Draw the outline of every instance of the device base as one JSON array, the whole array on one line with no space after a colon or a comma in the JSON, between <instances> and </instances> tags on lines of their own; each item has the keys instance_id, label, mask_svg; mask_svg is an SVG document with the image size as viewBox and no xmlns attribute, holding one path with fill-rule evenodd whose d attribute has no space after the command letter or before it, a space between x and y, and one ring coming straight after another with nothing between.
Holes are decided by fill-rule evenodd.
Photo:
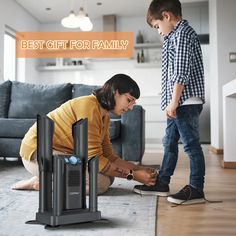
<instances>
[{"instance_id":1,"label":"device base","mask_svg":"<svg viewBox=\"0 0 236 236\"><path fill-rule=\"evenodd\" d=\"M62 225L71 224L81 223L86 222L96 221L101 219L101 212L99 211L92 212L87 209L81 209L79 210L67 211L63 213L59 216L55 216L50 212L41 213L37 212L36 215L36 222L46 225L49 225L54 227Z\"/></svg>"}]
</instances>

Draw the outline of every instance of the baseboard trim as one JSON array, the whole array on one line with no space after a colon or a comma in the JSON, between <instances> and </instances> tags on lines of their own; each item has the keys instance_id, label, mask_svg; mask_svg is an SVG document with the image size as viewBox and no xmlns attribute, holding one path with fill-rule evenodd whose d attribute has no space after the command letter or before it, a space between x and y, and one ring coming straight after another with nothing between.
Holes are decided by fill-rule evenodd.
<instances>
[{"instance_id":1,"label":"baseboard trim","mask_svg":"<svg viewBox=\"0 0 236 236\"><path fill-rule=\"evenodd\" d=\"M228 169L236 169L236 162L225 162L223 158L224 157L220 158L220 163L221 167Z\"/></svg>"},{"instance_id":2,"label":"baseboard trim","mask_svg":"<svg viewBox=\"0 0 236 236\"><path fill-rule=\"evenodd\" d=\"M219 149L212 146L209 146L209 151L213 152L214 154L221 155L223 154L223 149Z\"/></svg>"}]
</instances>

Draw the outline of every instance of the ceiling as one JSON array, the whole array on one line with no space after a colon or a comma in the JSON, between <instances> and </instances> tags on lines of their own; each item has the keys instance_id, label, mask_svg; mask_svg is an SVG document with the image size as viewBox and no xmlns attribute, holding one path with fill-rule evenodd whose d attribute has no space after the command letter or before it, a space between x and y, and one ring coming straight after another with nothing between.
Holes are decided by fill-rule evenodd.
<instances>
[{"instance_id":1,"label":"ceiling","mask_svg":"<svg viewBox=\"0 0 236 236\"><path fill-rule=\"evenodd\" d=\"M37 0L15 0L18 4L22 6L28 12L41 23L51 23L60 21L64 17L73 9L77 15L79 10L82 5L88 13L91 19L95 19L101 17L102 15L113 14L120 16L142 16L146 14L146 11L151 1L152 0ZM205 0L179 0L183 3L190 2L196 2L207 1ZM97 4L99 2L103 4L99 6ZM51 10L46 10L46 8L51 8Z\"/></svg>"}]
</instances>

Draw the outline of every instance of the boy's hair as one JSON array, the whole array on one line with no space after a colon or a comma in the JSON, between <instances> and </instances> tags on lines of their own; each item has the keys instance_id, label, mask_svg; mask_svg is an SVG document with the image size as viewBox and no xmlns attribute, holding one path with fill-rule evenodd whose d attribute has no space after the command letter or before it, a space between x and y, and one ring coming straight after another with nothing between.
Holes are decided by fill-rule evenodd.
<instances>
[{"instance_id":1,"label":"boy's hair","mask_svg":"<svg viewBox=\"0 0 236 236\"><path fill-rule=\"evenodd\" d=\"M150 5L147 14L147 23L151 26L152 26L151 23L153 20L161 20L163 19L162 12L165 11L171 12L174 16L179 17L177 16L182 16L182 11L181 4L179 0L153 0Z\"/></svg>"},{"instance_id":2,"label":"boy's hair","mask_svg":"<svg viewBox=\"0 0 236 236\"><path fill-rule=\"evenodd\" d=\"M103 108L109 111L113 110L114 109L116 104L114 96L117 90L120 94L128 93L132 96L138 99L140 95L140 90L136 82L127 75L123 74L116 74L111 78L107 81L105 83L102 87L94 91L93 92L93 93L97 98L98 101L102 107Z\"/></svg>"}]
</instances>

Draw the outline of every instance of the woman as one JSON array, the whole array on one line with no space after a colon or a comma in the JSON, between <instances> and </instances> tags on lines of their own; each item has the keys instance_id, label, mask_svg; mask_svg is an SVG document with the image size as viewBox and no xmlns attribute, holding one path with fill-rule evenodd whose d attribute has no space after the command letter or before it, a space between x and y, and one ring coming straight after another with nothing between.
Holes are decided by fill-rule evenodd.
<instances>
[{"instance_id":1,"label":"woman","mask_svg":"<svg viewBox=\"0 0 236 236\"><path fill-rule=\"evenodd\" d=\"M117 74L107 81L101 88L94 91L92 95L75 98L66 102L56 109L47 114L54 121L53 154L73 154L72 124L83 118L88 118L88 157L89 159L95 156L99 157L98 192L100 194L104 193L112 183L115 177L134 179L146 185L154 185L156 180L156 170L149 168L141 167L123 160L118 156L112 152L112 148L109 136L109 124L110 120L109 113L110 111L116 115L121 115L128 110L132 110L136 100L140 95L140 91L138 86L135 81L125 74ZM31 179L21 181L12 186L12 189L18 189L39 190L39 177L37 158L37 145L36 122L26 134L22 141L20 152L24 166L33 176ZM88 185L88 179L86 184Z\"/></svg>"}]
</instances>

